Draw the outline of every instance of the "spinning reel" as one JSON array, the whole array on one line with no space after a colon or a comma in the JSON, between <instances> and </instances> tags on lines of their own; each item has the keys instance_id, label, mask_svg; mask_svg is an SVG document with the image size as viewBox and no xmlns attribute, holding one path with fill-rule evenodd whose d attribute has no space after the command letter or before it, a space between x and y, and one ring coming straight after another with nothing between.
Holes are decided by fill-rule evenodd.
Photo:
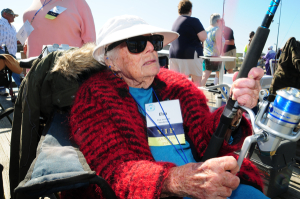
<instances>
[{"instance_id":1,"label":"spinning reel","mask_svg":"<svg viewBox=\"0 0 300 199\"><path fill-rule=\"evenodd\" d=\"M253 135L246 138L243 144L238 161L239 166L241 166L244 158L248 152L250 147L253 143L257 142L259 149L261 154L267 156L271 156L275 155L277 149L281 141L288 140L296 142L300 139L300 129L296 133L294 130L297 126L300 120L300 90L291 87L287 87L277 91L277 95L274 102L270 102L264 99L269 95L267 90L261 90L259 94L259 110L256 116L251 109L241 106L249 115L253 129Z\"/></svg>"}]
</instances>

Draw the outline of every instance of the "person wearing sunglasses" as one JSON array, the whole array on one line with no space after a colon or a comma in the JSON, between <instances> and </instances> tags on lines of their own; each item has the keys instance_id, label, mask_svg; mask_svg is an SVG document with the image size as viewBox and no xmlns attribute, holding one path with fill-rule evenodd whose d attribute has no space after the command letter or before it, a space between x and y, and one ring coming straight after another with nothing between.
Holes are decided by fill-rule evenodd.
<instances>
[{"instance_id":1,"label":"person wearing sunglasses","mask_svg":"<svg viewBox=\"0 0 300 199\"><path fill-rule=\"evenodd\" d=\"M211 113L207 105L205 96L201 90L184 75L167 69L160 69L157 52L169 43L178 38L178 33L150 25L137 16L125 15L112 18L106 22L97 35L97 43L91 55L102 65L103 69L85 80L77 92L70 114L69 122L70 130L70 138L79 146L92 170L105 179L115 192L118 198L161 198L173 196L178 197L203 198L225 198L240 190L240 182L247 186L251 193L261 194L262 182L257 170L249 160L245 160L238 174L237 156L230 153L240 148L246 136L251 135L250 124L243 116L237 129L227 129L232 141L225 140L219 155L224 157L214 158L202 163L201 160L211 136L215 130L222 112L222 107L215 112ZM234 82L232 92L233 96L240 104L251 108L256 105L260 88L259 80L263 75L263 70L254 67L249 73L249 78L240 79ZM61 198L102 198L101 191L98 187L92 185L85 188L62 192ZM71 54L66 53L60 59L72 63ZM160 125L160 121L165 121L170 120L165 128ZM156 125L151 128L148 123L151 117ZM233 120L240 121L242 111ZM174 122L175 118L182 118L181 122ZM178 143L174 137L179 137ZM165 139L170 135L170 140ZM240 198L236 196L230 199ZM83 65L88 66L88 62Z\"/></svg>"}]
</instances>

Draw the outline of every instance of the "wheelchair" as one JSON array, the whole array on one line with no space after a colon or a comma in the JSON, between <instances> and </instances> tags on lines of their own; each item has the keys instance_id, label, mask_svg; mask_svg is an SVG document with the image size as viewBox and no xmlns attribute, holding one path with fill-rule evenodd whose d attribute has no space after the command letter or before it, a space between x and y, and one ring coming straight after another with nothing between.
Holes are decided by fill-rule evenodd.
<instances>
[{"instance_id":1,"label":"wheelchair","mask_svg":"<svg viewBox=\"0 0 300 199\"><path fill-rule=\"evenodd\" d=\"M22 198L30 198L30 199L42 197L57 198L57 193L66 190L77 188L94 184L101 188L104 197L113 199L117 198L114 192L107 182L100 176L91 170L84 157L76 145L69 140L68 123L67 125L69 109L73 102L73 98L80 84L78 80L71 81L61 77L61 74L51 74L51 70L55 62L65 51L55 51L50 53L44 58L41 56L25 60L19 63L22 68L31 68L29 72L21 83L15 106L14 118L11 137L11 148L9 172L11 195L11 199ZM61 79L62 83L60 88L50 90L54 85L56 78ZM53 100L59 93L60 101ZM22 156L19 154L22 150ZM90 76L90 73L85 76Z\"/></svg>"}]
</instances>

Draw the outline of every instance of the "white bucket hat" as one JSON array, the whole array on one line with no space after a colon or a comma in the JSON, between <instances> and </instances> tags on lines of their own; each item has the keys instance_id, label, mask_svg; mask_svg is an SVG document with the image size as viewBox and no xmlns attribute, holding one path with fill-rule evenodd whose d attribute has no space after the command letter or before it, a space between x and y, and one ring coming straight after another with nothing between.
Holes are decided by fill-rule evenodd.
<instances>
[{"instance_id":1,"label":"white bucket hat","mask_svg":"<svg viewBox=\"0 0 300 199\"><path fill-rule=\"evenodd\" d=\"M156 34L163 35L164 37L163 45L165 46L174 40L178 38L179 34L175 32L168 30L149 25L142 19L136 16L126 15L122 15L109 19L105 24L100 30L97 35L97 39L96 43L97 45L93 52L93 56L99 63L105 64L104 59L105 47L115 42L125 39L141 35L150 34Z\"/></svg>"}]
</instances>

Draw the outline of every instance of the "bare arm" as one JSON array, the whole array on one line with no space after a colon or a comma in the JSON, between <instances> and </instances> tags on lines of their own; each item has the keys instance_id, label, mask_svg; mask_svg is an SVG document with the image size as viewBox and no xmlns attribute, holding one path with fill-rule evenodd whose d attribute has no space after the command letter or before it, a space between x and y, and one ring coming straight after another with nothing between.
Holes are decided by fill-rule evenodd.
<instances>
[{"instance_id":1,"label":"bare arm","mask_svg":"<svg viewBox=\"0 0 300 199\"><path fill-rule=\"evenodd\" d=\"M200 41L203 42L206 40L207 36L207 34L205 30L202 31L197 34L197 35Z\"/></svg>"}]
</instances>

